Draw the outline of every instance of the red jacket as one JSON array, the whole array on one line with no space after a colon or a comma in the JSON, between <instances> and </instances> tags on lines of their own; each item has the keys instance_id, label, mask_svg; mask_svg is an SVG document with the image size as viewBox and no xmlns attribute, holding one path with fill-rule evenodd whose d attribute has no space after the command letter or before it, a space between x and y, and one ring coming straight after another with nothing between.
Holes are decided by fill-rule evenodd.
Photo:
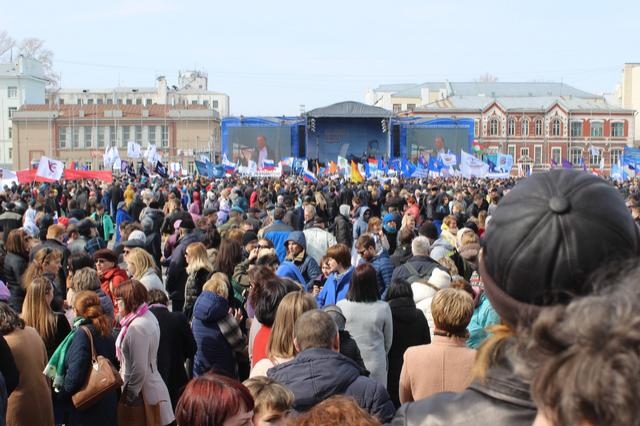
<instances>
[{"instance_id":1,"label":"red jacket","mask_svg":"<svg viewBox=\"0 0 640 426\"><path fill-rule=\"evenodd\" d=\"M101 287L104 292L110 297L113 303L114 307L114 314L117 319L118 313L118 307L116 303L115 298L113 295L113 290L117 287L123 282L129 279L126 271L118 267L114 267L113 269L107 271L100 277L101 281Z\"/></svg>"}]
</instances>

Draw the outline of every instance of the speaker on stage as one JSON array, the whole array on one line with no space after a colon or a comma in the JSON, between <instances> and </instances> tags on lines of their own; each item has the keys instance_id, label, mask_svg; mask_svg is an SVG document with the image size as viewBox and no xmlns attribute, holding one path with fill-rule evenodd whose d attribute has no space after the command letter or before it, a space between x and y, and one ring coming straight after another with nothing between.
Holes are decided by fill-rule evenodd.
<instances>
[{"instance_id":1,"label":"speaker on stage","mask_svg":"<svg viewBox=\"0 0 640 426\"><path fill-rule=\"evenodd\" d=\"M306 157L306 137L305 126L303 125L299 125L298 128L298 151L297 156L298 158L302 158Z\"/></svg>"},{"instance_id":2,"label":"speaker on stage","mask_svg":"<svg viewBox=\"0 0 640 426\"><path fill-rule=\"evenodd\" d=\"M400 142L400 125L398 124L394 124L396 125L393 125L392 148L392 156L395 157L400 157L401 155Z\"/></svg>"}]
</instances>

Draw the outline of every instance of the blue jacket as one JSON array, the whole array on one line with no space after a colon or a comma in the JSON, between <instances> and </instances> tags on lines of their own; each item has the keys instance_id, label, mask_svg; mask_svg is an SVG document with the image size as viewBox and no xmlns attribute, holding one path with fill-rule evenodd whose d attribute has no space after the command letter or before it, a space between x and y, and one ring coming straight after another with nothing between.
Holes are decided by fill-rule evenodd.
<instances>
[{"instance_id":1,"label":"blue jacket","mask_svg":"<svg viewBox=\"0 0 640 426\"><path fill-rule=\"evenodd\" d=\"M366 376L364 371L352 360L340 354L329 349L313 348L300 353L291 361L279 365L268 370L267 376L283 385L293 392L294 396L293 408L298 411L304 411L308 410L318 403L334 395L345 395L354 399L358 405L370 414L376 416L383 423L390 421L395 413L395 409L386 390L383 385Z\"/></svg>"},{"instance_id":2,"label":"blue jacket","mask_svg":"<svg viewBox=\"0 0 640 426\"><path fill-rule=\"evenodd\" d=\"M130 222L133 220L127 211L121 208L117 210L116 215L115 241L118 242L120 241L120 225L121 223L126 221Z\"/></svg>"},{"instance_id":3,"label":"blue jacket","mask_svg":"<svg viewBox=\"0 0 640 426\"><path fill-rule=\"evenodd\" d=\"M69 410L70 420L67 424L78 425L114 425L118 422L116 418L117 408L117 395L115 389L104 396L87 410L77 410L71 401L71 396L77 392L85 385L91 364L91 349L90 342L84 331L78 329L67 351L65 362L67 369L61 394L62 398ZM113 336L100 336L92 324L87 326L91 331L96 354L108 358L117 369L118 365L115 353L115 340Z\"/></svg>"},{"instance_id":4,"label":"blue jacket","mask_svg":"<svg viewBox=\"0 0 640 426\"><path fill-rule=\"evenodd\" d=\"M336 273L330 274L320 292L316 297L318 308L321 308L327 305L335 304L339 301L346 298L346 295L348 291L351 278L354 268L350 267L344 274L339 281L336 281Z\"/></svg>"},{"instance_id":5,"label":"blue jacket","mask_svg":"<svg viewBox=\"0 0 640 426\"><path fill-rule=\"evenodd\" d=\"M294 263L289 261L286 261L281 263L276 272L276 276L289 278L299 283L307 290L307 284L303 277L298 268Z\"/></svg>"},{"instance_id":6,"label":"blue jacket","mask_svg":"<svg viewBox=\"0 0 640 426\"><path fill-rule=\"evenodd\" d=\"M378 288L378 294L383 301L387 290L389 287L394 269L394 267L391 261L387 252L384 250L372 259L370 263L376 271Z\"/></svg>"},{"instance_id":7,"label":"blue jacket","mask_svg":"<svg viewBox=\"0 0 640 426\"><path fill-rule=\"evenodd\" d=\"M193 310L192 330L197 346L197 351L194 358L193 369L193 376L199 376L212 369L219 369L232 378L236 376L236 367L234 355L231 347L220 330L217 322L227 317L229 308L228 301L215 293L207 291L203 291L196 300Z\"/></svg>"},{"instance_id":8,"label":"blue jacket","mask_svg":"<svg viewBox=\"0 0 640 426\"><path fill-rule=\"evenodd\" d=\"M285 242L288 237L289 233L293 231L292 227L283 223L282 221L278 220L271 225L264 229L263 234L264 238L268 239L273 243L280 262L284 262L286 255L286 251Z\"/></svg>"},{"instance_id":9,"label":"blue jacket","mask_svg":"<svg viewBox=\"0 0 640 426\"><path fill-rule=\"evenodd\" d=\"M364 218L364 213L370 210L368 206L364 206L359 209L359 217L355 223L353 227L353 240L354 244L359 237L367 232L368 226L368 222Z\"/></svg>"},{"instance_id":10,"label":"blue jacket","mask_svg":"<svg viewBox=\"0 0 640 426\"><path fill-rule=\"evenodd\" d=\"M500 323L500 318L490 303L490 302L485 293L481 293L478 305L475 309L471 320L467 328L469 332L469 337L467 340L467 346L476 350L489 335L485 329L489 326Z\"/></svg>"},{"instance_id":11,"label":"blue jacket","mask_svg":"<svg viewBox=\"0 0 640 426\"><path fill-rule=\"evenodd\" d=\"M298 269L302 277L302 282L292 276L291 278L295 279L305 286L306 290L309 282L321 274L321 270L315 259L306 253L307 247L305 234L301 231L293 231L288 236L285 242L286 245L290 241L292 241L299 245L303 248L302 257L301 259L298 258L291 260L291 258L287 257Z\"/></svg>"}]
</instances>

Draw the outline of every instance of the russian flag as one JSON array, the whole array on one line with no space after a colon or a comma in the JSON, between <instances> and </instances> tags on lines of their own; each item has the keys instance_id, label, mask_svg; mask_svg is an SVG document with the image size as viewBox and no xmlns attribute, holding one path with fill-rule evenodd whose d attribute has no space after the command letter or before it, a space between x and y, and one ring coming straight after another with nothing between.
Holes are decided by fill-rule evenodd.
<instances>
[{"instance_id":1,"label":"russian flag","mask_svg":"<svg viewBox=\"0 0 640 426\"><path fill-rule=\"evenodd\" d=\"M269 159L265 159L263 162L263 169L268 171L272 171L275 170L275 165L274 161Z\"/></svg>"},{"instance_id":2,"label":"russian flag","mask_svg":"<svg viewBox=\"0 0 640 426\"><path fill-rule=\"evenodd\" d=\"M369 168L372 170L378 170L378 160L374 158L369 158L368 160Z\"/></svg>"},{"instance_id":3,"label":"russian flag","mask_svg":"<svg viewBox=\"0 0 640 426\"><path fill-rule=\"evenodd\" d=\"M315 174L308 170L305 170L304 172L303 179L305 182L312 183L317 183L318 181L317 176L316 178Z\"/></svg>"},{"instance_id":4,"label":"russian flag","mask_svg":"<svg viewBox=\"0 0 640 426\"><path fill-rule=\"evenodd\" d=\"M225 173L228 175L232 175L235 171L235 165L232 163L225 163L224 166Z\"/></svg>"}]
</instances>

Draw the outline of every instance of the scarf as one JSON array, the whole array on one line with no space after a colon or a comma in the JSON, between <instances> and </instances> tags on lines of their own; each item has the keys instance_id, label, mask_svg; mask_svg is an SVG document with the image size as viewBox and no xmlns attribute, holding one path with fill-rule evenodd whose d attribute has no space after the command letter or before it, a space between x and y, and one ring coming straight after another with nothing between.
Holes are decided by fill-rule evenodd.
<instances>
[{"instance_id":1,"label":"scarf","mask_svg":"<svg viewBox=\"0 0 640 426\"><path fill-rule=\"evenodd\" d=\"M54 352L43 372L43 374L53 381L54 391L59 392L63 385L66 373L65 363L67 352L80 326L91 323L91 320L81 317L77 317L73 323L71 332L67 335Z\"/></svg>"},{"instance_id":2,"label":"scarf","mask_svg":"<svg viewBox=\"0 0 640 426\"><path fill-rule=\"evenodd\" d=\"M143 315L149 310L148 304L144 303L138 307L135 312L130 313L120 320L120 324L122 327L116 341L116 355L118 360L122 361L123 354L122 353L122 347L123 341L130 325L135 319Z\"/></svg>"}]
</instances>

